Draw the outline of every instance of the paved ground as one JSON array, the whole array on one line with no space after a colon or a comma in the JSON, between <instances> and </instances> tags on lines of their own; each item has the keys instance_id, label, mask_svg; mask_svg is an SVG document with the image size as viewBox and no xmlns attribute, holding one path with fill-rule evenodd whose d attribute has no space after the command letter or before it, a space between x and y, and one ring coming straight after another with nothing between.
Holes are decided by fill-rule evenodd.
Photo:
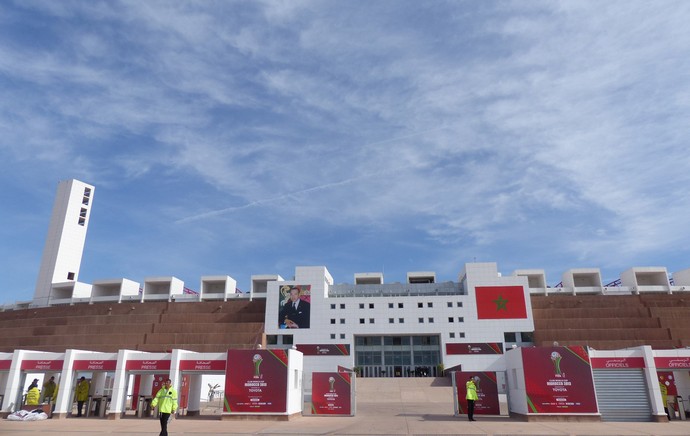
<instances>
[{"instance_id":1,"label":"paved ground","mask_svg":"<svg viewBox=\"0 0 690 436\"><path fill-rule=\"evenodd\" d=\"M356 416L335 418L306 416L287 422L263 421L220 421L210 416L198 419L186 418L177 419L170 424L169 435L185 435L195 436L216 435L259 435L268 436L277 435L396 436L401 435L434 436L440 435L503 436L532 435L556 436L575 435L579 436L604 435L647 436L690 436L690 421L675 421L664 423L598 423L564 422L524 423L504 417L477 417L477 422L468 422L465 418L455 417L433 404L424 403L414 404L368 404L358 403ZM69 418L32 422L22 422L0 421L0 436L59 435L73 435L84 436L109 434L121 436L146 435L159 435L159 422L153 418L140 419L134 418L107 420L92 418Z\"/></svg>"}]
</instances>

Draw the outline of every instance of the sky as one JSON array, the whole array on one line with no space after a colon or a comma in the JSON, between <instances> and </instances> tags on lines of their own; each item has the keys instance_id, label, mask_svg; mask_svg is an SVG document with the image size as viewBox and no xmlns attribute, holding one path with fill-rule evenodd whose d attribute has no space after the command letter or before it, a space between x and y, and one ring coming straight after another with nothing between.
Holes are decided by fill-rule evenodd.
<instances>
[{"instance_id":1,"label":"sky","mask_svg":"<svg viewBox=\"0 0 690 436\"><path fill-rule=\"evenodd\" d=\"M0 304L32 299L58 181L74 178L96 186L79 282L123 277L143 283L145 277L176 276L196 291L202 275L231 275L246 292L253 274L279 274L290 281L296 266L326 266L337 283L352 283L357 272L383 272L385 282L405 282L407 271L435 271L438 281L455 281L466 262L496 262L503 276L517 269L544 269L548 286L555 286L571 268L600 268L605 283L634 266L663 266L670 274L690 267L690 2L652 1L251 1L4 1L0 2Z\"/></svg>"}]
</instances>

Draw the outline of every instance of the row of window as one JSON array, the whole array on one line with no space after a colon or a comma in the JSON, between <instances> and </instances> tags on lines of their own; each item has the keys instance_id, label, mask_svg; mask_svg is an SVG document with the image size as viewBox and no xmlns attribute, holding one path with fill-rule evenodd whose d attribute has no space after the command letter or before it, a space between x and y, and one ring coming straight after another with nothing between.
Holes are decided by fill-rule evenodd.
<instances>
[{"instance_id":1,"label":"row of window","mask_svg":"<svg viewBox=\"0 0 690 436\"><path fill-rule=\"evenodd\" d=\"M375 309L375 303L368 303L368 305L364 303L359 303L359 309L364 309L368 306L369 309ZM396 307L396 303L388 302L388 308L392 309ZM397 308L403 309L405 304L399 301L397 304ZM463 307L463 303L459 301L455 302L456 307ZM418 302L417 305L418 308L424 308L424 302ZM339 308L342 309L346 309L346 303L340 303ZM433 302L427 302L426 305L429 308L433 308ZM452 308L453 306L453 302L447 302L447 307ZM332 309L336 309L337 304L331 304L330 307Z\"/></svg>"},{"instance_id":2,"label":"row of window","mask_svg":"<svg viewBox=\"0 0 690 436\"><path fill-rule=\"evenodd\" d=\"M428 317L426 319L428 323L434 323L435 321L434 317ZM425 317L418 317L418 323L425 323ZM366 318L359 318L359 324L366 324ZM375 318L368 318L368 324L375 324ZM405 318L398 318L397 321L400 325L401 324L405 323ZM455 322L456 317L448 317L448 322L451 323ZM389 324L395 324L395 318L388 318ZM464 322L464 317L457 317L457 322L461 323ZM342 324L346 324L345 318L340 318L339 323ZM330 324L336 324L336 318L330 319Z\"/></svg>"},{"instance_id":3,"label":"row of window","mask_svg":"<svg viewBox=\"0 0 690 436\"><path fill-rule=\"evenodd\" d=\"M86 221L87 209L83 208L81 208L80 213L80 215L78 219L78 225L83 226L85 225ZM82 204L88 206L90 199L91 193L91 189L89 188L85 188L84 191Z\"/></svg>"}]
</instances>

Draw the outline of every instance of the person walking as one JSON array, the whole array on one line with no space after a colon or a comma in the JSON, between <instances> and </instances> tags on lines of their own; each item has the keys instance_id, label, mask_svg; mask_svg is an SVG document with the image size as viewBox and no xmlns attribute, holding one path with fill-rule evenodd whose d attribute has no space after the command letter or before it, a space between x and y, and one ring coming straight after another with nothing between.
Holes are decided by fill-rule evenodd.
<instances>
[{"instance_id":1,"label":"person walking","mask_svg":"<svg viewBox=\"0 0 690 436\"><path fill-rule=\"evenodd\" d=\"M468 405L467 404L468 413L468 417L469 421L476 421L473 417L474 413L474 402L478 399L475 382L474 383L474 379L471 375L466 383L466 398Z\"/></svg>"},{"instance_id":2,"label":"person walking","mask_svg":"<svg viewBox=\"0 0 690 436\"><path fill-rule=\"evenodd\" d=\"M152 408L158 406L160 418L161 431L158 436L168 436L167 427L168 422L174 415L178 407L178 398L177 391L172 386L171 381L168 377L164 382L162 387L155 396L152 402Z\"/></svg>"},{"instance_id":3,"label":"person walking","mask_svg":"<svg viewBox=\"0 0 690 436\"><path fill-rule=\"evenodd\" d=\"M84 403L87 401L90 387L84 376L82 376L76 388L76 394L77 406L78 412L77 417L82 417Z\"/></svg>"}]
</instances>

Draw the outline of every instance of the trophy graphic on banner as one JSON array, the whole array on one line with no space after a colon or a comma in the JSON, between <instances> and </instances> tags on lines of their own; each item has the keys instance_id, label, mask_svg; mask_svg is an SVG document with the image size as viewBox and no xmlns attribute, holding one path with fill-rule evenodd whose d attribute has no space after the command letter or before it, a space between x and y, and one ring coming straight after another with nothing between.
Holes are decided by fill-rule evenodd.
<instances>
[{"instance_id":1,"label":"trophy graphic on banner","mask_svg":"<svg viewBox=\"0 0 690 436\"><path fill-rule=\"evenodd\" d=\"M334 384L335 382L335 378L333 377L329 377L328 382L329 380L329 391L331 392L335 392Z\"/></svg>"},{"instance_id":2,"label":"trophy graphic on banner","mask_svg":"<svg viewBox=\"0 0 690 436\"><path fill-rule=\"evenodd\" d=\"M253 357L254 371L254 378L260 378L260 366L263 360L261 355L256 353Z\"/></svg>"},{"instance_id":3,"label":"trophy graphic on banner","mask_svg":"<svg viewBox=\"0 0 690 436\"><path fill-rule=\"evenodd\" d=\"M555 351L551 353L551 359L554 366L554 371L556 375L560 375L562 374L560 366L560 364L562 357L558 352Z\"/></svg>"},{"instance_id":4,"label":"trophy graphic on banner","mask_svg":"<svg viewBox=\"0 0 690 436\"><path fill-rule=\"evenodd\" d=\"M475 384L476 390L478 393L480 390L480 380L481 380L479 376L474 376L473 380Z\"/></svg>"}]
</instances>

